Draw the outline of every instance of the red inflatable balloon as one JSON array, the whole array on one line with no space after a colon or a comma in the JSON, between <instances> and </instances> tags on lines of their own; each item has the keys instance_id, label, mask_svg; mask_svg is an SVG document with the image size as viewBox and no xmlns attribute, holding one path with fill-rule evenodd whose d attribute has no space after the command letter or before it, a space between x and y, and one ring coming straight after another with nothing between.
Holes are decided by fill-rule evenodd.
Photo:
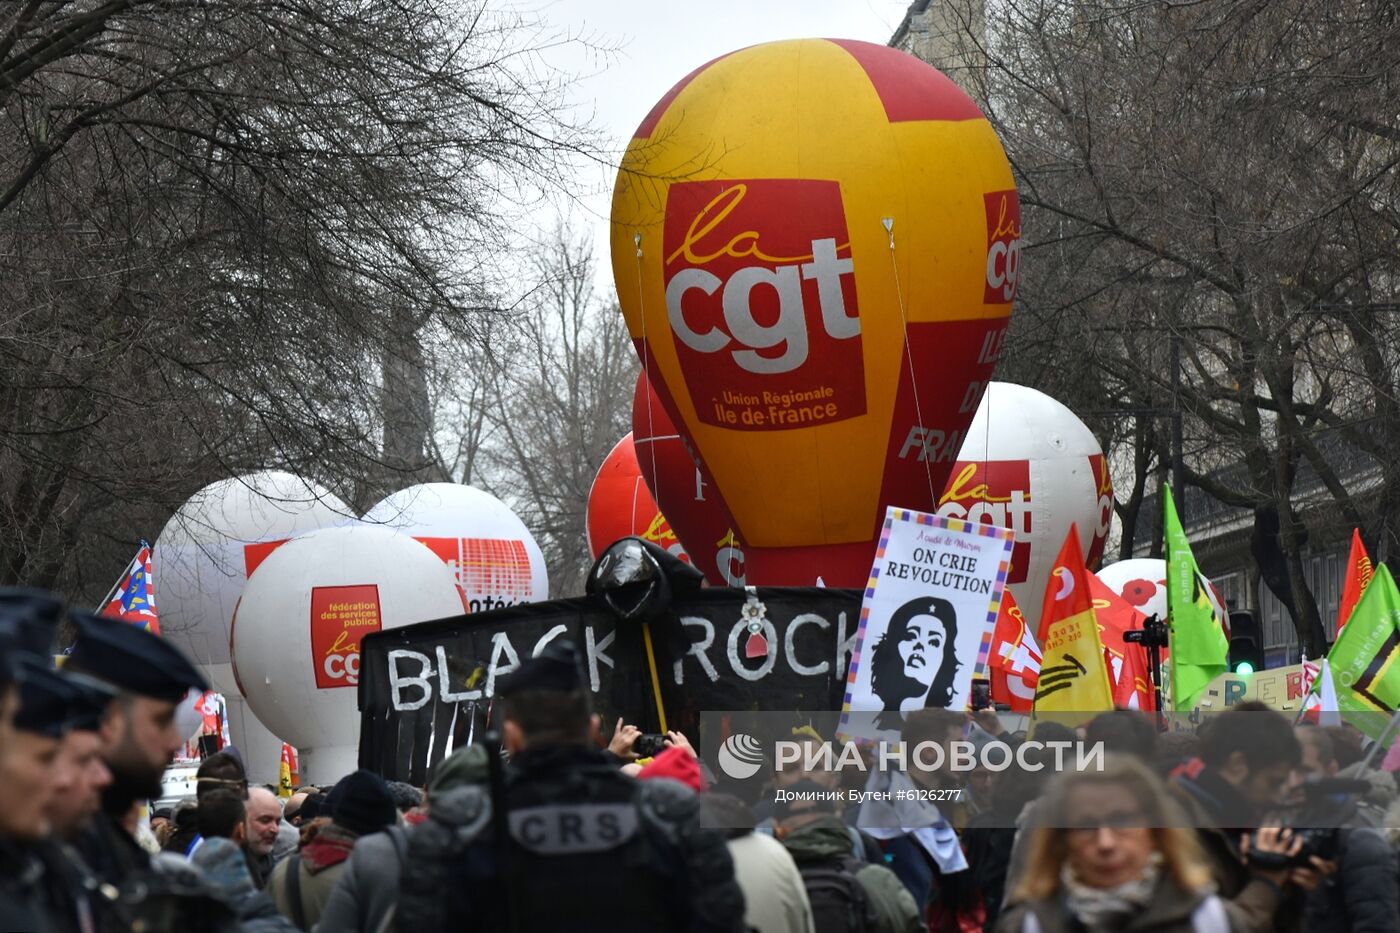
<instances>
[{"instance_id":1,"label":"red inflatable balloon","mask_svg":"<svg viewBox=\"0 0 1400 933\"><path fill-rule=\"evenodd\" d=\"M644 375L639 377L634 397L633 436L643 479L688 553L694 566L701 570L711 584L723 586L743 586L760 582L747 578L743 549L723 497L712 480L701 468Z\"/></svg>"},{"instance_id":2,"label":"red inflatable balloon","mask_svg":"<svg viewBox=\"0 0 1400 933\"><path fill-rule=\"evenodd\" d=\"M620 538L636 536L652 542L685 560L691 560L644 483L633 440L633 434L629 433L618 442L602 464L590 490L586 518L586 531L591 555L596 561L606 548Z\"/></svg>"}]
</instances>

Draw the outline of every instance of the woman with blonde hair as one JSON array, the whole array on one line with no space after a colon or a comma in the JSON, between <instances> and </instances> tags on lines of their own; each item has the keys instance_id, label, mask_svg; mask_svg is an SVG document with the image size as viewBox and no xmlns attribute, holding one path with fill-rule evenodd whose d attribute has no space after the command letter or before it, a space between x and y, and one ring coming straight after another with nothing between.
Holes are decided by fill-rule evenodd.
<instances>
[{"instance_id":1,"label":"woman with blonde hair","mask_svg":"<svg viewBox=\"0 0 1400 933\"><path fill-rule=\"evenodd\" d=\"M1063 931L1152 931L1156 933L1239 933L1245 925L1233 906L1215 896L1211 873L1195 835L1157 777L1135 759L1109 756L1102 770L1067 773L1054 780L1039 808L1044 820L1032 833L1026 871L996 929L1001 933L1059 933Z\"/></svg>"}]
</instances>

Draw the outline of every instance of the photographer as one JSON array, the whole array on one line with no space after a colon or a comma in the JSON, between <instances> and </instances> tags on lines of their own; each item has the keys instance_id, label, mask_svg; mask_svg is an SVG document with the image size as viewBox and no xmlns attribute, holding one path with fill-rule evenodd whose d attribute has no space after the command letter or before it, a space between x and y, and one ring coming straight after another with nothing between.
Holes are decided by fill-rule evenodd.
<instances>
[{"instance_id":1,"label":"photographer","mask_svg":"<svg viewBox=\"0 0 1400 933\"><path fill-rule=\"evenodd\" d=\"M1303 753L1289 802L1313 817L1302 822L1322 826L1325 869L1318 885L1307 895L1304 929L1326 933L1400 933L1400 890L1397 886L1397 856L1379 831L1357 824L1357 799L1355 794L1308 794L1309 787L1318 788L1317 782L1335 777L1340 768L1332 737L1322 728L1306 726L1294 729ZM1330 834L1324 833L1327 826L1338 827Z\"/></svg>"},{"instance_id":2,"label":"photographer","mask_svg":"<svg viewBox=\"0 0 1400 933\"><path fill-rule=\"evenodd\" d=\"M652 734L645 733L636 725L625 723L623 718L619 717L608 745L603 753L606 758L622 766L638 765L641 760L653 759L672 748L686 749L692 757L698 757L688 739L678 731L672 730L664 733ZM634 775L636 769L632 768L627 772Z\"/></svg>"},{"instance_id":3,"label":"photographer","mask_svg":"<svg viewBox=\"0 0 1400 933\"><path fill-rule=\"evenodd\" d=\"M1219 715L1200 729L1200 756L1179 767L1171 787L1190 820L1207 855L1219 894L1240 909L1250 930L1290 930L1299 928L1303 895L1299 889L1315 885L1321 876L1316 865L1305 868L1291 863L1302 849L1302 841L1287 830L1261 828L1265 814L1277 808L1292 773L1301 761L1301 750L1288 720L1259 703L1243 703Z\"/></svg>"}]
</instances>

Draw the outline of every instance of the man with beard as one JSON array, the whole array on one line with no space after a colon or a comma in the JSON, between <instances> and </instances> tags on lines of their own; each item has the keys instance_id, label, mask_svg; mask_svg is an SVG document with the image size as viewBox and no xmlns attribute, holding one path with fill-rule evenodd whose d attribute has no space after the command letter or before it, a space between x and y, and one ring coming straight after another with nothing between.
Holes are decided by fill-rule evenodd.
<instances>
[{"instance_id":1,"label":"man with beard","mask_svg":"<svg viewBox=\"0 0 1400 933\"><path fill-rule=\"evenodd\" d=\"M245 848L254 882L257 887L264 888L273 866L273 849L276 844L282 820L282 810L280 802L275 794L263 787L251 787L247 794Z\"/></svg>"},{"instance_id":2,"label":"man with beard","mask_svg":"<svg viewBox=\"0 0 1400 933\"><path fill-rule=\"evenodd\" d=\"M111 773L111 782L101 794L101 812L75 837L75 845L102 898L94 898L95 928L104 931L138 929L202 930L208 933L290 933L294 928L280 916L269 898L254 888L240 847L225 839L206 840L198 869L182 858L162 854L154 861L122 824L135 803L160 796L163 773L184 741L175 724L176 707L190 689L208 690L204 677L180 652L163 639L136 626L87 613L69 611L78 634L65 668L98 679L116 689L101 730L102 759Z\"/></svg>"},{"instance_id":3,"label":"man with beard","mask_svg":"<svg viewBox=\"0 0 1400 933\"><path fill-rule=\"evenodd\" d=\"M135 801L160 797L163 773L185 742L175 724L176 707L190 689L208 690L208 685L201 673L172 645L142 628L89 613L69 612L78 634L65 669L96 678L117 690L101 729L102 758L111 774L111 783L102 791L102 812L74 843L98 881L117 886L134 871L149 867L150 857L120 823Z\"/></svg>"}]
</instances>

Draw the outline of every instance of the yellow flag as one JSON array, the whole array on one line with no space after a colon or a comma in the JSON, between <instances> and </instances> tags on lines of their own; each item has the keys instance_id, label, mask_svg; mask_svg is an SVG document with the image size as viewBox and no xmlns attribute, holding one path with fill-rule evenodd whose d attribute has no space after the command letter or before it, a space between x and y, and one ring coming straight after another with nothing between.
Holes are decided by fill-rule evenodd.
<instances>
[{"instance_id":1,"label":"yellow flag","mask_svg":"<svg viewBox=\"0 0 1400 933\"><path fill-rule=\"evenodd\" d=\"M1047 588L1039 635L1042 648L1042 659L1034 703L1034 714L1055 713L1054 719L1068 725L1087 720L1099 712L1114 709L1112 685L1107 671L1086 568L1080 548L1077 527L1072 526L1052 572ZM1064 717L1065 713L1082 715Z\"/></svg>"},{"instance_id":2,"label":"yellow flag","mask_svg":"<svg viewBox=\"0 0 1400 933\"><path fill-rule=\"evenodd\" d=\"M283 743L279 771L279 777L278 796L285 799L293 796L292 765L291 761L294 753L288 743Z\"/></svg>"}]
</instances>

